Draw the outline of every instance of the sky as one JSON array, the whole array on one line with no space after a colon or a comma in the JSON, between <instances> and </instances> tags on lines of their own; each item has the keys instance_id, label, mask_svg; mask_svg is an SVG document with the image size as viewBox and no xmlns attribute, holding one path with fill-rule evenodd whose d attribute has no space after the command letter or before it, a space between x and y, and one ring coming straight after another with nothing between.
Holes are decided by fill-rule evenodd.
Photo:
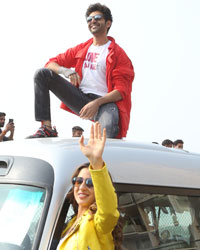
<instances>
[{"instance_id":1,"label":"sky","mask_svg":"<svg viewBox=\"0 0 200 250\"><path fill-rule=\"evenodd\" d=\"M165 139L183 139L185 150L200 153L199 143L200 139L200 117L198 111L200 104L200 34L199 30L200 24L200 0L108 0L98 1L108 6L111 10L113 17L113 23L109 33L126 52L133 64L135 72L135 78L133 82L131 120L126 140L131 140L148 143L155 141L160 143ZM85 18L85 12L89 4L97 2L90 0L76 0L72 1L62 0L17 0L1 1L0 15L1 31L0 53L1 57L0 64L1 73L0 82L0 111L5 112L7 120L12 117L15 121L15 140L23 138L34 133L40 125L34 118L34 100L33 77L36 70L44 66L48 59L92 37L88 30ZM60 109L60 102L55 96L51 95L52 124L56 126L60 137L71 137L71 127L78 125L83 127L85 136L88 137L91 123Z\"/></svg>"}]
</instances>

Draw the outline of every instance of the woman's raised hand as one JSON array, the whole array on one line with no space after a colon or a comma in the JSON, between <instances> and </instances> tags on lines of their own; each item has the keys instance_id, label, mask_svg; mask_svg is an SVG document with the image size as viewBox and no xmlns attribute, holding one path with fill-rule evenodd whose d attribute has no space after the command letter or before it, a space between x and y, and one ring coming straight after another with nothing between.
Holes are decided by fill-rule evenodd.
<instances>
[{"instance_id":1,"label":"woman's raised hand","mask_svg":"<svg viewBox=\"0 0 200 250\"><path fill-rule=\"evenodd\" d=\"M103 132L103 136L101 133L101 126L97 121L94 125L92 124L90 132L90 137L87 145L84 144L84 137L82 136L79 143L80 144L80 148L83 154L88 158L91 165L92 165L93 169L99 169L103 167L103 161L102 157L105 144L106 140L106 130L104 127Z\"/></svg>"}]
</instances>

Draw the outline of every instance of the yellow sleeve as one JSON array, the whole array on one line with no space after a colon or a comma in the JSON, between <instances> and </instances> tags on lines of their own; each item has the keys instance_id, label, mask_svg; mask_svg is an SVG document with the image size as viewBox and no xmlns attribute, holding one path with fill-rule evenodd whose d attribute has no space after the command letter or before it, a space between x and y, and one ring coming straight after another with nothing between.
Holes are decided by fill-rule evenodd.
<instances>
[{"instance_id":1,"label":"yellow sleeve","mask_svg":"<svg viewBox=\"0 0 200 250\"><path fill-rule=\"evenodd\" d=\"M117 208L118 204L117 203L117 196L107 169L106 165L101 169L97 170L93 170L91 166L89 168L93 182L96 201L97 207L97 211L94 217L94 221L96 229L99 232L105 234L113 231L114 228L117 223L119 216L119 212Z\"/></svg>"}]
</instances>

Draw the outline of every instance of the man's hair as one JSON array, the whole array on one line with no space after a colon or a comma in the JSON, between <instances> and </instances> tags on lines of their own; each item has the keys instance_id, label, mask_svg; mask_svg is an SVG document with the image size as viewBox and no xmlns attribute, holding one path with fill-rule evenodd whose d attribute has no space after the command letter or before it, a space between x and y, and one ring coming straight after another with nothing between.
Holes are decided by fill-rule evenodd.
<instances>
[{"instance_id":1,"label":"man's hair","mask_svg":"<svg viewBox=\"0 0 200 250\"><path fill-rule=\"evenodd\" d=\"M7 115L3 112L0 112L0 117L5 116Z\"/></svg>"},{"instance_id":2,"label":"man's hair","mask_svg":"<svg viewBox=\"0 0 200 250\"><path fill-rule=\"evenodd\" d=\"M72 129L72 131L73 133L78 130L79 131L83 131L84 133L84 130L79 126L74 126Z\"/></svg>"},{"instance_id":3,"label":"man's hair","mask_svg":"<svg viewBox=\"0 0 200 250\"><path fill-rule=\"evenodd\" d=\"M162 143L163 146L170 145L174 145L173 141L169 140L170 139L165 139Z\"/></svg>"},{"instance_id":4,"label":"man's hair","mask_svg":"<svg viewBox=\"0 0 200 250\"><path fill-rule=\"evenodd\" d=\"M107 20L111 21L111 23L113 22L113 18L110 10L107 6L103 5L100 4L100 3L97 3L89 5L88 10L87 8L86 15L85 13L86 18L93 12L98 11L102 13L104 17L105 21L109 21ZM110 28L110 26L107 31L108 32Z\"/></svg>"},{"instance_id":5,"label":"man's hair","mask_svg":"<svg viewBox=\"0 0 200 250\"><path fill-rule=\"evenodd\" d=\"M178 139L173 142L174 146L177 146L179 144L184 144L183 140L179 139Z\"/></svg>"}]
</instances>

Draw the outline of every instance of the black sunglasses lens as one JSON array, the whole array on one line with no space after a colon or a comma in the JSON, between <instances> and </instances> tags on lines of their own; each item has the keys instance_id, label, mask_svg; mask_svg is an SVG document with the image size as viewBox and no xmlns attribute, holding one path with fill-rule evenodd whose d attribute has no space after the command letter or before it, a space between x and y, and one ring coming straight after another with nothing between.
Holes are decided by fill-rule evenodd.
<instances>
[{"instance_id":1,"label":"black sunglasses lens","mask_svg":"<svg viewBox=\"0 0 200 250\"><path fill-rule=\"evenodd\" d=\"M95 15L94 18L97 22L99 20L103 17L100 15Z\"/></svg>"},{"instance_id":2,"label":"black sunglasses lens","mask_svg":"<svg viewBox=\"0 0 200 250\"><path fill-rule=\"evenodd\" d=\"M101 20L102 16L100 15L96 15L94 16L88 16L86 20L88 21L86 22L91 22L94 17L95 21Z\"/></svg>"},{"instance_id":3,"label":"black sunglasses lens","mask_svg":"<svg viewBox=\"0 0 200 250\"><path fill-rule=\"evenodd\" d=\"M81 185L79 184L83 183L83 178L81 177L74 177L72 180L72 184L74 185L78 184L76 185Z\"/></svg>"},{"instance_id":4,"label":"black sunglasses lens","mask_svg":"<svg viewBox=\"0 0 200 250\"><path fill-rule=\"evenodd\" d=\"M93 188L93 183L91 178L87 178L89 179L86 179L86 183L87 187L91 188L92 186Z\"/></svg>"},{"instance_id":5,"label":"black sunglasses lens","mask_svg":"<svg viewBox=\"0 0 200 250\"><path fill-rule=\"evenodd\" d=\"M78 186L82 184L84 180L82 177L74 177L72 180L72 184L76 186ZM93 187L93 183L91 178L87 178L86 180L85 178L85 183L88 188L89 188Z\"/></svg>"},{"instance_id":6,"label":"black sunglasses lens","mask_svg":"<svg viewBox=\"0 0 200 250\"><path fill-rule=\"evenodd\" d=\"M76 177L75 176L72 180L72 184L74 185L76 181Z\"/></svg>"},{"instance_id":7,"label":"black sunglasses lens","mask_svg":"<svg viewBox=\"0 0 200 250\"><path fill-rule=\"evenodd\" d=\"M86 20L88 21L86 22L91 22L92 21L92 17L90 16L88 16Z\"/></svg>"}]
</instances>

